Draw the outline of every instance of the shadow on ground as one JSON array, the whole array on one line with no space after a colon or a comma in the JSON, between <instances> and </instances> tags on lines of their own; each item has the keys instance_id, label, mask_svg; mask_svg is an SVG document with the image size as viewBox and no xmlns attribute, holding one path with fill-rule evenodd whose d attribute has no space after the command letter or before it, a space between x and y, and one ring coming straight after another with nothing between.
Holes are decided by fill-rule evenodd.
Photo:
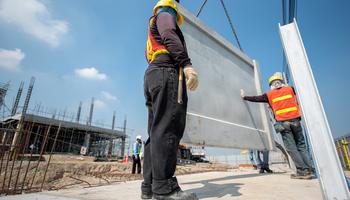
<instances>
[{"instance_id":1,"label":"shadow on ground","mask_svg":"<svg viewBox=\"0 0 350 200\"><path fill-rule=\"evenodd\" d=\"M220 198L227 195L230 195L231 197L243 195L238 191L240 189L243 184L239 183L231 183L225 184L215 183L211 183L207 181L201 181L197 183L199 183L204 185L203 187L187 190L185 191L187 192L196 193L198 197L198 198L202 199L203 198L208 198L213 197Z\"/></svg>"},{"instance_id":2,"label":"shadow on ground","mask_svg":"<svg viewBox=\"0 0 350 200\"><path fill-rule=\"evenodd\" d=\"M196 193L199 198L207 198L214 197L219 198L228 195L232 197L237 196L239 196L243 195L239 192L239 189L245 184L239 183L214 183L217 182L221 182L228 181L236 179L251 178L253 177L266 176L270 174L257 174L253 173L255 174L247 174L232 176L218 178L207 180L197 181L182 183L182 185L193 184L200 184L204 185L202 187L188 190L185 191L187 192L191 192ZM281 173L273 173L276 174L284 174L283 173L279 172Z\"/></svg>"}]
</instances>

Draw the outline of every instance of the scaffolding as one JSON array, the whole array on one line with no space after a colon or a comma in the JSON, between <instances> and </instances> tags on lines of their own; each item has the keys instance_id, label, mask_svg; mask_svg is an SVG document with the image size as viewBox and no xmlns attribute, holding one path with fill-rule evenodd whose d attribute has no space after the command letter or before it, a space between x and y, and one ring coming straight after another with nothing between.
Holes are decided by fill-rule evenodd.
<instances>
[{"instance_id":1,"label":"scaffolding","mask_svg":"<svg viewBox=\"0 0 350 200\"><path fill-rule=\"evenodd\" d=\"M94 103L93 98L90 109L90 114L86 122L80 119L82 103L80 102L77 114L70 115L66 110L62 113L55 110L51 113L41 105L37 105L32 109L28 107L34 86L35 78L32 76L28 89L24 103L20 108L19 104L24 85L21 81L13 107L7 114L0 119L0 195L19 194L25 191L42 191L49 181L46 174L51 173L50 162L55 154L65 154L87 156L92 156L96 158L96 161L104 161L115 160L119 158L123 158L125 150L129 145L124 143L128 141L126 133L126 119L124 122L124 127L115 127L115 111L113 114L112 126L108 126L104 124L92 123ZM0 108L4 107L5 96L9 87L9 83L0 85Z\"/></svg>"}]
</instances>

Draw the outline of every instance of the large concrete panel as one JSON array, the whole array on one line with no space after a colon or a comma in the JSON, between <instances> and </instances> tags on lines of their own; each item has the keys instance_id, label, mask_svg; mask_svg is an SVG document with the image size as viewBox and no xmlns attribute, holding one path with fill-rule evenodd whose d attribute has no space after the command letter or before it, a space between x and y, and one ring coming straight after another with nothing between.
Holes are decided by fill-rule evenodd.
<instances>
[{"instance_id":1,"label":"large concrete panel","mask_svg":"<svg viewBox=\"0 0 350 200\"><path fill-rule=\"evenodd\" d=\"M199 72L199 88L194 92L189 92L189 100L186 130L182 142L187 143L218 147L237 148L268 149L272 149L274 145L272 138L272 132L271 125L267 114L266 105L262 104L249 103L242 100L240 96L240 89L243 88L248 95L254 95L261 94L261 88L258 65L255 62L232 45L217 33L208 28L197 18L180 6L181 13L184 15L185 21L182 28L186 41L188 50L194 67Z\"/></svg>"}]
</instances>

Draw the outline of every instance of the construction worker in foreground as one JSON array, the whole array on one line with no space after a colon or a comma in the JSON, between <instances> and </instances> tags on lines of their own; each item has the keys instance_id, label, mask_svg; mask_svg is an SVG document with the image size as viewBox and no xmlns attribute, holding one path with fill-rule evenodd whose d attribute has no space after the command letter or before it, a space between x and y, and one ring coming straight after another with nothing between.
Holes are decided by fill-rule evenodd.
<instances>
[{"instance_id":1,"label":"construction worker in foreground","mask_svg":"<svg viewBox=\"0 0 350 200\"><path fill-rule=\"evenodd\" d=\"M132 167L132 174L135 174L137 167L137 173L140 174L141 172L141 160L140 156L142 145L142 139L140 135L139 134L136 138L136 142L133 144L132 153L133 164Z\"/></svg>"},{"instance_id":2,"label":"construction worker in foreground","mask_svg":"<svg viewBox=\"0 0 350 200\"><path fill-rule=\"evenodd\" d=\"M145 144L144 155L144 165L143 170L144 180L141 186L141 199L152 199L187 200L197 199L196 194L183 192L179 186L176 177L174 177L177 161L177 154L179 143L183 135L186 119L187 101L188 101L186 89L195 90L198 84L197 74L191 65L191 61L188 55L185 42L184 37L179 27L183 21L183 17L179 12L176 3L170 0L160 0L155 6L153 10L153 16L149 19L146 57L149 65L145 73L144 80L144 91L148 113L148 131L149 137ZM186 84L187 87L181 87Z\"/></svg>"},{"instance_id":3,"label":"construction worker in foreground","mask_svg":"<svg viewBox=\"0 0 350 200\"><path fill-rule=\"evenodd\" d=\"M282 74L278 72L269 78L269 83L271 90L263 95L257 96L245 96L243 88L241 91L241 97L245 100L253 102L259 102L268 103L272 109L275 117L276 122L275 127L276 131L281 133L284 144L295 165L297 169L297 173L291 175L291 178L300 179L311 179L315 174L311 159L307 150L301 124L301 113L300 108L297 101L294 89L290 86L284 85L282 75Z\"/></svg>"}]
</instances>

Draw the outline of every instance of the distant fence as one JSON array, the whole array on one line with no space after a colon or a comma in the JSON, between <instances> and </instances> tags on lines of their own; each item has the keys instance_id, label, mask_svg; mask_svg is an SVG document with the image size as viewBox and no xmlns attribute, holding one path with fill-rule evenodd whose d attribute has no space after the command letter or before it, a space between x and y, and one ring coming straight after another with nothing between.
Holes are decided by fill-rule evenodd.
<instances>
[{"instance_id":1,"label":"distant fence","mask_svg":"<svg viewBox=\"0 0 350 200\"><path fill-rule=\"evenodd\" d=\"M211 162L223 163L228 164L237 165L237 166L241 164L251 164L249 153L248 154L242 155L237 155L219 156L206 156L207 159ZM270 151L269 158L269 163L272 164L283 163L287 163L286 159L285 159L283 154L280 152ZM262 156L261 154L261 158L262 160Z\"/></svg>"}]
</instances>

